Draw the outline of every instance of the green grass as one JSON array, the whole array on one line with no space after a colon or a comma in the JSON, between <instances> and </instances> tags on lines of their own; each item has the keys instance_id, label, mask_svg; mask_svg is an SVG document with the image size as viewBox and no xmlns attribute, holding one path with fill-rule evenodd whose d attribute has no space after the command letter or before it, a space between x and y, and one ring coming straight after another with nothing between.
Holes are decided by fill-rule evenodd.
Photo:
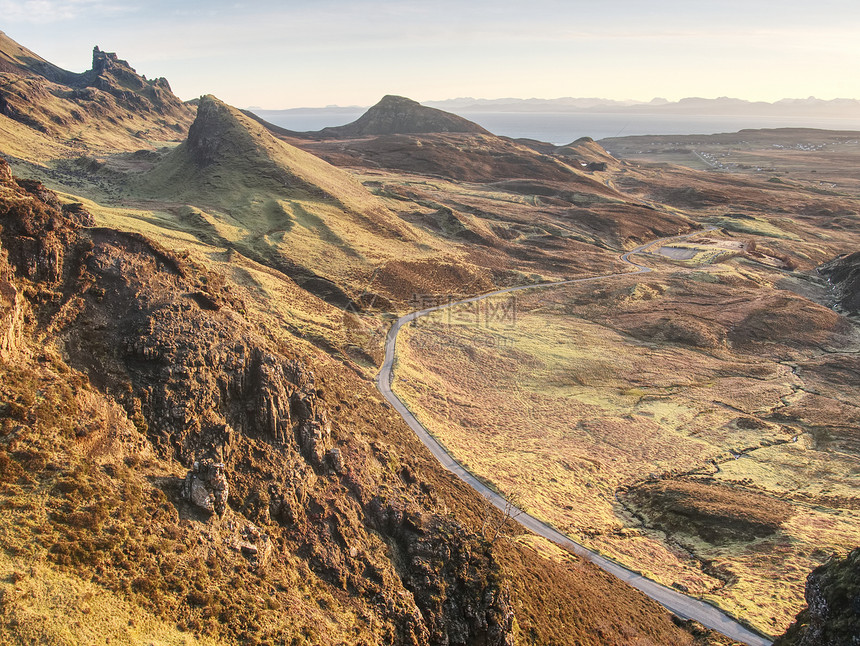
<instances>
[{"instance_id":1,"label":"green grass","mask_svg":"<svg viewBox=\"0 0 860 646\"><path fill-rule=\"evenodd\" d=\"M778 227L771 221L761 218L747 215L735 214L729 214L724 216L719 216L709 217L705 220L709 223L734 232L773 238L777 238L798 241L799 237Z\"/></svg>"},{"instance_id":2,"label":"green grass","mask_svg":"<svg viewBox=\"0 0 860 646\"><path fill-rule=\"evenodd\" d=\"M376 266L394 258L438 257L442 245L427 234L414 229L395 216L381 200L373 195L352 175L273 137L258 123L212 98L206 98L201 106L203 138L218 150L210 159L203 144L196 144L194 136L171 152L150 170L129 179L128 194L152 202L154 210L179 212L172 226L190 233L215 246L232 248L260 263L295 265L359 292Z\"/></svg>"}]
</instances>

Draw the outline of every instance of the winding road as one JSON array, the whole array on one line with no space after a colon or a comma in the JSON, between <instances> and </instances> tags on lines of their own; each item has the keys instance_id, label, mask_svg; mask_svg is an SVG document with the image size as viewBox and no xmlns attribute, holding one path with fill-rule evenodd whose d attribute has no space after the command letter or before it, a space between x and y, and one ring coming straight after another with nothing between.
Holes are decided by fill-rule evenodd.
<instances>
[{"instance_id":1,"label":"winding road","mask_svg":"<svg viewBox=\"0 0 860 646\"><path fill-rule=\"evenodd\" d=\"M461 465L435 440L391 389L397 336L403 326L421 317L437 311L494 296L527 289L549 288L569 284L591 282L615 277L651 272L651 268L637 263L630 257L643 253L650 247L695 236L716 228L712 227L688 234L657 239L625 253L619 258L636 269L632 271L506 288L458 301L416 311L399 318L390 329L385 342L385 358L377 378L377 388L442 465L503 511L507 508L513 518L526 528L590 561L602 569L639 590L682 619L691 619L734 640L753 646L770 646L770 641L749 629L714 606L651 580L577 543L567 536L522 510L508 504L505 498L485 485Z\"/></svg>"}]
</instances>

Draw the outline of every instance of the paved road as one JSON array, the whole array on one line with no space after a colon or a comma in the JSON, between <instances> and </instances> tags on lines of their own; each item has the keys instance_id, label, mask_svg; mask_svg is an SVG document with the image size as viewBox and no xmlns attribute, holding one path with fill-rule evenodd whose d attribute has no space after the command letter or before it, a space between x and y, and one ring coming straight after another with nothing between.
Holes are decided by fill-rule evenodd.
<instances>
[{"instance_id":1,"label":"paved road","mask_svg":"<svg viewBox=\"0 0 860 646\"><path fill-rule=\"evenodd\" d=\"M566 284L590 282L619 276L650 272L650 268L636 263L631 257L664 243L700 235L701 230L689 234L664 238L645 244L622 255L621 260L635 268L634 271L502 289L459 301L425 309L408 314L397 320L389 331L385 345L385 359L377 378L377 388L442 465L503 511L507 505L505 498L489 488L463 467L435 440L393 392L391 388L397 336L403 326L425 315L454 306L477 301L492 296L528 289L555 287ZM632 571L584 547L540 520L513 506L511 515L522 525L533 532L558 544L589 560L601 568L644 593L681 618L694 620L733 639L752 646L769 646L772 642L745 627L712 605L683 594Z\"/></svg>"}]
</instances>

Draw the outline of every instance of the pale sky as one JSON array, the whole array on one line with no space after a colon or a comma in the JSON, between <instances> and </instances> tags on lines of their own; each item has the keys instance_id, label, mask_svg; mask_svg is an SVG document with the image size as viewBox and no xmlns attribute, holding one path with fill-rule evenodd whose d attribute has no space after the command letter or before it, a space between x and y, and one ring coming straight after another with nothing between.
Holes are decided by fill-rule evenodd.
<instances>
[{"instance_id":1,"label":"pale sky","mask_svg":"<svg viewBox=\"0 0 860 646\"><path fill-rule=\"evenodd\" d=\"M370 105L386 94L399 94L421 101L469 96L483 98L554 98L567 96L635 99L731 96L751 100L773 101L782 98L860 98L860 3L855 0L516 0L303 0L235 2L225 0L133 3L114 0L0 0L0 30L50 61L73 72L89 69L93 45L115 52L148 78L164 76L183 100L210 93L238 107L257 106L269 109L339 105Z\"/></svg>"}]
</instances>

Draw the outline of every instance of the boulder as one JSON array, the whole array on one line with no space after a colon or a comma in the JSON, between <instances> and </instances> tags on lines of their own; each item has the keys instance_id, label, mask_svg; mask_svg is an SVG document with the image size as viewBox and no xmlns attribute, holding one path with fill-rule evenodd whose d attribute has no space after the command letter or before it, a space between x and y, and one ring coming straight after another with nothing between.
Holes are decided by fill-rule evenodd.
<instances>
[{"instance_id":1,"label":"boulder","mask_svg":"<svg viewBox=\"0 0 860 646\"><path fill-rule=\"evenodd\" d=\"M336 473L343 473L344 467L343 457L339 448L331 448L327 454L327 460L332 470Z\"/></svg>"},{"instance_id":2,"label":"boulder","mask_svg":"<svg viewBox=\"0 0 860 646\"><path fill-rule=\"evenodd\" d=\"M229 487L226 476L224 464L210 459L202 459L194 462L192 469L187 473L184 484L183 493L184 498L193 504L219 516L223 516L226 511L229 492Z\"/></svg>"}]
</instances>

